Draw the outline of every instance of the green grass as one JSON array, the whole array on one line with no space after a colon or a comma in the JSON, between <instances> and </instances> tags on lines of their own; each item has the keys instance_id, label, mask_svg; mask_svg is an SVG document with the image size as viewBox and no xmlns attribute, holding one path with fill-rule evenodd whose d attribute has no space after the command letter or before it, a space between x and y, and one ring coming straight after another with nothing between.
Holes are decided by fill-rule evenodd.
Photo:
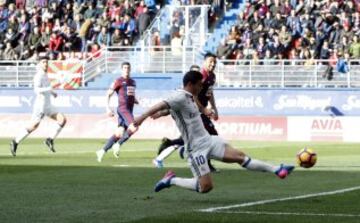
<instances>
[{"instance_id":1,"label":"green grass","mask_svg":"<svg viewBox=\"0 0 360 223\"><path fill-rule=\"evenodd\" d=\"M49 154L41 139L27 139L19 147L18 156L14 158L9 155L8 144L10 139L0 139L0 222L154 222L158 223L179 222L209 222L213 223L224 222L303 222L360 222L360 217L332 216L330 214L360 214L360 190L328 196L286 201L240 208L234 208L214 213L200 213L199 209L225 206L269 199L274 199L341 189L360 186L360 144L322 143L237 142L232 143L254 157L274 163L284 162L295 163L295 155L304 145L313 148L318 154L318 163L314 168L308 169L298 168L287 180L280 180L271 174L243 171L236 165L231 165L214 162L221 172L213 175L215 187L213 191L207 194L200 194L174 187L159 193L153 193L153 186L163 175L167 168L173 169L179 176L190 177L191 173L184 161L174 154L165 162L166 169L157 169L151 165L159 141L131 140L121 150L121 157L116 160L110 152L99 165L95 159L95 151L102 146L105 140L67 140L59 139L56 143L57 154ZM292 215L274 215L280 212L302 213L302 216ZM328 214L324 216L308 216L307 213Z\"/></svg>"}]
</instances>

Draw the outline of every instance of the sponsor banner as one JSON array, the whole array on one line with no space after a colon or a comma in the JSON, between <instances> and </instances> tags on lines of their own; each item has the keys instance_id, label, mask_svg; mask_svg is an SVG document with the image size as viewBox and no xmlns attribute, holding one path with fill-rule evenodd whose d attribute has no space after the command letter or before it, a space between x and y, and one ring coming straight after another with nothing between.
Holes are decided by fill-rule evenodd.
<instances>
[{"instance_id":1,"label":"sponsor banner","mask_svg":"<svg viewBox=\"0 0 360 223\"><path fill-rule=\"evenodd\" d=\"M358 135L358 127L360 124L360 117L332 117L315 116L311 117L288 117L288 141L326 141L349 142L360 142L360 138Z\"/></svg>"},{"instance_id":2,"label":"sponsor banner","mask_svg":"<svg viewBox=\"0 0 360 223\"><path fill-rule=\"evenodd\" d=\"M214 122L215 126L218 131L219 135L227 139L236 140L257 140L278 141L282 141L287 139L287 122L286 117L258 117L228 116L221 116L218 122Z\"/></svg>"},{"instance_id":3,"label":"sponsor banner","mask_svg":"<svg viewBox=\"0 0 360 223\"><path fill-rule=\"evenodd\" d=\"M83 67L81 62L75 62L66 60L64 61L49 61L48 72L48 76L50 80L51 84L54 88L61 89L71 90L79 88L81 85Z\"/></svg>"},{"instance_id":4,"label":"sponsor banner","mask_svg":"<svg viewBox=\"0 0 360 223\"><path fill-rule=\"evenodd\" d=\"M224 116L219 119L219 121L215 122L217 130L222 137L229 140L279 140L283 141L287 139L287 125L285 117L250 117ZM111 118L104 115L95 115L91 114L83 115L72 114L67 116L68 121L66 126L61 133L59 137L70 138L107 138L112 135L116 128L117 122L116 118ZM155 139L161 139L162 137L177 138L179 134L174 121L169 117L165 117L157 120L148 120L143 124L138 132L133 136L134 138ZM17 135L21 129L26 126L31 116L29 115L16 114L10 115L0 114L0 137L13 137ZM35 137L48 137L49 128L55 127L55 122L45 118L38 129L30 136Z\"/></svg>"},{"instance_id":5,"label":"sponsor banner","mask_svg":"<svg viewBox=\"0 0 360 223\"><path fill-rule=\"evenodd\" d=\"M215 90L216 103L219 111L220 116L227 115L237 115L248 116L252 115L269 116L345 116L349 115L354 116L360 116L360 91L354 90L304 90L300 89L294 90L224 90ZM106 102L106 90L79 90L77 91L59 91L59 96L53 100L53 104L60 108L58 109L65 113L71 113L86 114L93 113L99 114L105 112ZM31 107L34 100L34 93L30 90L21 90L8 89L4 90L0 90L0 113L27 113L31 112ZM136 90L136 96L139 100L140 104L135 106L134 113L138 114L143 112L152 105L168 97L174 91L164 90ZM117 98L113 95L111 103L114 108L117 104Z\"/></svg>"}]
</instances>

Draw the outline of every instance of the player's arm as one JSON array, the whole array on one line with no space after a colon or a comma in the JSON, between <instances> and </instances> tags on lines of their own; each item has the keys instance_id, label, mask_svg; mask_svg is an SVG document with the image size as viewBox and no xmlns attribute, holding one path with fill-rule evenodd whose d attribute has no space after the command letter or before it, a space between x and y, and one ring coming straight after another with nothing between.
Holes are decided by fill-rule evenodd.
<instances>
[{"instance_id":1,"label":"player's arm","mask_svg":"<svg viewBox=\"0 0 360 223\"><path fill-rule=\"evenodd\" d=\"M197 97L194 97L194 100L198 107L200 112L205 115L207 116L211 116L213 115L213 111L212 110L205 107L201 104Z\"/></svg>"},{"instance_id":2,"label":"player's arm","mask_svg":"<svg viewBox=\"0 0 360 223\"><path fill-rule=\"evenodd\" d=\"M48 86L46 87L42 86L41 80L41 76L37 75L35 75L34 80L34 89L35 93L41 94L49 92L50 93L56 97L57 95L53 90L52 86Z\"/></svg>"},{"instance_id":3,"label":"player's arm","mask_svg":"<svg viewBox=\"0 0 360 223\"><path fill-rule=\"evenodd\" d=\"M106 99L107 101L106 112L110 117L114 116L114 113L110 106L110 101L111 97L114 93L115 92L113 88L111 86L108 90L106 95L107 99Z\"/></svg>"},{"instance_id":4,"label":"player's arm","mask_svg":"<svg viewBox=\"0 0 360 223\"><path fill-rule=\"evenodd\" d=\"M169 105L165 102L164 101L157 103L144 113L138 117L137 116L134 120L134 125L136 126L140 126L144 120L145 121L148 117L151 117L157 113L158 112L163 110L167 110L169 109Z\"/></svg>"},{"instance_id":5,"label":"player's arm","mask_svg":"<svg viewBox=\"0 0 360 223\"><path fill-rule=\"evenodd\" d=\"M153 119L157 119L163 116L166 116L170 114L170 110L168 109L163 109L165 110L161 110L157 112L151 116Z\"/></svg>"},{"instance_id":6,"label":"player's arm","mask_svg":"<svg viewBox=\"0 0 360 223\"><path fill-rule=\"evenodd\" d=\"M215 101L213 90L211 90L210 95L209 101L213 111L213 114L210 116L212 116L214 120L218 120L218 112Z\"/></svg>"},{"instance_id":7,"label":"player's arm","mask_svg":"<svg viewBox=\"0 0 360 223\"><path fill-rule=\"evenodd\" d=\"M139 100L135 97L134 102L134 104L139 104Z\"/></svg>"}]
</instances>

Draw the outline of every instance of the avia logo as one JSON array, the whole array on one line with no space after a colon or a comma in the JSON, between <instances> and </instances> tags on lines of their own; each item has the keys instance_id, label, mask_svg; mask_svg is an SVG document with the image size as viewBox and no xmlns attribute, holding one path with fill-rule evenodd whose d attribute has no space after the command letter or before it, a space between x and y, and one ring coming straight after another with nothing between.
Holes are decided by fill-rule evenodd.
<instances>
[{"instance_id":1,"label":"avia logo","mask_svg":"<svg viewBox=\"0 0 360 223\"><path fill-rule=\"evenodd\" d=\"M312 123L311 129L316 131L334 131L341 130L343 129L341 121L337 119L314 119Z\"/></svg>"}]
</instances>

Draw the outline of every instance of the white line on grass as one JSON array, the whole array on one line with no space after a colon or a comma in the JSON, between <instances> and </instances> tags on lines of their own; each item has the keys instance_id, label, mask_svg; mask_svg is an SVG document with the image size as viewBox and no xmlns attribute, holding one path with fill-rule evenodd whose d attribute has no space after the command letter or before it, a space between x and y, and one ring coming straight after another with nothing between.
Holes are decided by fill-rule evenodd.
<instances>
[{"instance_id":1,"label":"white line on grass","mask_svg":"<svg viewBox=\"0 0 360 223\"><path fill-rule=\"evenodd\" d=\"M89 150L85 151L56 151L56 154L66 155L71 154L85 154L94 153L95 155L96 150L91 151ZM43 151L35 152L37 151L31 152L22 152L22 151L17 154L22 155L44 155L53 154L44 149ZM129 153L138 152L143 152L156 151L153 149L124 149L120 151L126 153L131 152ZM0 152L0 156L11 156L10 150L9 152Z\"/></svg>"},{"instance_id":2,"label":"white line on grass","mask_svg":"<svg viewBox=\"0 0 360 223\"><path fill-rule=\"evenodd\" d=\"M293 200L304 199L314 197L326 196L331 195L340 194L352 191L359 190L360 190L360 186L356 186L356 187L347 188L333 191L317 193L303 195L288 197L275 199L263 200L238 204L226 206L209 208L198 210L201 212L213 212L221 210L226 210L234 208L246 207L260 205L284 201Z\"/></svg>"},{"instance_id":3,"label":"white line on grass","mask_svg":"<svg viewBox=\"0 0 360 223\"><path fill-rule=\"evenodd\" d=\"M221 211L221 213L236 214L243 214L262 215L279 215L298 216L317 216L336 217L360 217L360 214L352 214L334 213L309 213L285 212L277 212L259 211Z\"/></svg>"},{"instance_id":4,"label":"white line on grass","mask_svg":"<svg viewBox=\"0 0 360 223\"><path fill-rule=\"evenodd\" d=\"M132 167L130 165L124 164L121 164L117 165L111 165L114 167Z\"/></svg>"}]
</instances>

